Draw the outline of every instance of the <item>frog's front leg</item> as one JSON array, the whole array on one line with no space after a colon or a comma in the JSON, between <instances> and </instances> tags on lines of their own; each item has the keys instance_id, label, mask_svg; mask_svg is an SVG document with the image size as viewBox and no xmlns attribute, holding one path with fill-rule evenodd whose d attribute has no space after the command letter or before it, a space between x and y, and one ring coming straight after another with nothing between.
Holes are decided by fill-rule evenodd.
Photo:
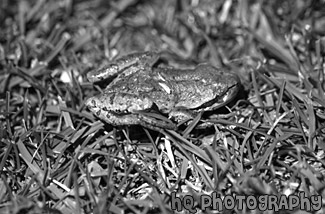
<instances>
[{"instance_id":1,"label":"frog's front leg","mask_svg":"<svg viewBox=\"0 0 325 214\"><path fill-rule=\"evenodd\" d=\"M142 52L129 54L121 57L117 59L113 62L97 70L92 71L88 73L87 74L87 79L91 82L96 82L104 80L111 77L116 76L121 73L125 73L124 74L123 76L127 76L140 70L146 66L150 67L158 60L159 56L160 55L156 52L150 51L146 52ZM127 68L132 68L133 66L133 69L129 69Z\"/></svg>"},{"instance_id":2,"label":"frog's front leg","mask_svg":"<svg viewBox=\"0 0 325 214\"><path fill-rule=\"evenodd\" d=\"M147 128L158 131L160 131L161 128L165 129L176 130L176 127L177 128L175 124L166 122L167 121L158 120L149 116L147 116L141 113L137 114L133 114L121 115L115 113L109 112L103 112L103 111L96 115L101 118L106 122L115 126L123 126L136 125L140 125Z\"/></svg>"},{"instance_id":3,"label":"frog's front leg","mask_svg":"<svg viewBox=\"0 0 325 214\"><path fill-rule=\"evenodd\" d=\"M158 117L154 117L154 114L144 112L147 110L152 109L153 103L148 97L144 95L124 93L122 92L117 93L113 92L108 92L89 98L86 102L86 106L99 118L110 124L119 126L120 125L140 125L154 130L158 130L159 128L172 129L176 129L176 125L170 121L162 119Z\"/></svg>"},{"instance_id":4,"label":"frog's front leg","mask_svg":"<svg viewBox=\"0 0 325 214\"><path fill-rule=\"evenodd\" d=\"M172 130L176 129L176 125L169 121L161 119L154 117L152 113L141 112L143 110L151 108L153 103L145 98L141 98L141 102L139 102L139 97L133 95L121 93L110 93L89 98L86 102L86 104L91 111L99 118L112 125L118 126L125 125L141 125L150 129L159 130L159 128L172 129Z\"/></svg>"},{"instance_id":5,"label":"frog's front leg","mask_svg":"<svg viewBox=\"0 0 325 214\"><path fill-rule=\"evenodd\" d=\"M153 102L149 98L145 96L141 96L134 94L119 92L120 93L110 92L105 92L105 93L89 98L85 103L88 108L92 112L98 117L102 119L111 124L126 125L130 120L131 124L138 124L136 117L131 116L133 112L152 108Z\"/></svg>"},{"instance_id":6,"label":"frog's front leg","mask_svg":"<svg viewBox=\"0 0 325 214\"><path fill-rule=\"evenodd\" d=\"M96 116L100 118L105 121L105 122L114 126L133 125L140 125L141 123L141 122L137 116L137 115L132 114L122 115L111 112L100 111L96 113Z\"/></svg>"}]
</instances>

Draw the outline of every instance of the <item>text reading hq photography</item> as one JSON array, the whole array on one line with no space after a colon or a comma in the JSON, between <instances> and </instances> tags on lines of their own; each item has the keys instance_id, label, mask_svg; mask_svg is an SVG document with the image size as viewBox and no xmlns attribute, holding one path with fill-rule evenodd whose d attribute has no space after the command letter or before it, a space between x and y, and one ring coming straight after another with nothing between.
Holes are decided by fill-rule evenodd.
<instances>
[{"instance_id":1,"label":"text reading hq photography","mask_svg":"<svg viewBox=\"0 0 325 214\"><path fill-rule=\"evenodd\" d=\"M261 195L257 196L249 195L251 196L241 195L228 195L222 198L215 191L210 195L206 195L204 194L199 197L199 204L192 196L188 195L182 197L178 197L174 191L171 195L171 208L174 210L181 211L185 209L193 213L197 212L196 208L199 208L203 210L209 209L221 211L224 210L232 210L236 209L240 211L244 209L245 205L247 209L254 210L258 209L262 211L271 210L275 211L284 210L293 210L298 209L308 211L315 211L320 210L322 203L322 197L318 195L313 195L309 197L305 196L305 192L300 192L299 194L286 196L287 195Z\"/></svg>"}]
</instances>

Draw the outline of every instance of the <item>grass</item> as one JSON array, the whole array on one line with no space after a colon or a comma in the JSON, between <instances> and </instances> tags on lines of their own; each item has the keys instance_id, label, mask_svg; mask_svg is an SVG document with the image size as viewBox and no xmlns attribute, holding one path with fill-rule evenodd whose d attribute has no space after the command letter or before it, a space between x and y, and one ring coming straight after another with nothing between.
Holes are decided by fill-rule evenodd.
<instances>
[{"instance_id":1,"label":"grass","mask_svg":"<svg viewBox=\"0 0 325 214\"><path fill-rule=\"evenodd\" d=\"M0 213L48 213L52 214L89 213L187 213L187 209L177 212L171 210L173 194L184 197L191 196L198 213L217 213L209 208L203 212L199 197L218 193L221 198L231 195L257 196L268 195L288 195L303 192L308 196L315 195L325 197L324 189L325 111L324 52L325 42L324 35L325 15L322 1L230 1L202 1L197 5L196 1L126 1L45 1L1 1L0 6L0 200ZM83 101L103 90L100 86L89 83L86 78L87 72L107 64L118 57L132 51L158 50L169 65L176 67L192 67L201 62L208 62L215 66L232 71L241 78L242 89L234 101L224 108L198 116L191 123L181 125L178 130L150 130L140 126L114 127L99 120L86 109ZM324 198L318 211L283 210L275 211L248 210L249 204L233 213L324 213ZM214 125L205 129L195 129L202 121Z\"/></svg>"}]
</instances>

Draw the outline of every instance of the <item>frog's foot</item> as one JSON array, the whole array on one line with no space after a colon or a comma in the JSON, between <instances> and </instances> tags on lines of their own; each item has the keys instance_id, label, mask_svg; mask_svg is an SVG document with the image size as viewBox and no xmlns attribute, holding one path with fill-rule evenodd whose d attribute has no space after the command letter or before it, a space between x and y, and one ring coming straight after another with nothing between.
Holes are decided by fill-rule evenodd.
<instances>
[{"instance_id":1,"label":"frog's foot","mask_svg":"<svg viewBox=\"0 0 325 214\"><path fill-rule=\"evenodd\" d=\"M187 123L189 121L194 119L195 115L191 112L187 110L177 109L174 110L169 113L169 117L178 122L179 123L185 122Z\"/></svg>"},{"instance_id":2,"label":"frog's foot","mask_svg":"<svg viewBox=\"0 0 325 214\"><path fill-rule=\"evenodd\" d=\"M88 73L87 74L87 79L91 82L98 82L117 75L123 72L125 77L140 70L135 64L138 64L138 67L152 66L158 59L160 55L156 52L147 51L149 52L132 53L121 57L116 60L108 65L105 66L97 70L92 71ZM134 69L127 69L132 67L134 65Z\"/></svg>"},{"instance_id":3,"label":"frog's foot","mask_svg":"<svg viewBox=\"0 0 325 214\"><path fill-rule=\"evenodd\" d=\"M169 115L175 120L179 123L183 123L187 126L191 125L192 122L197 122L196 119L200 120L202 115L192 113L192 112L184 110L175 110L177 111L172 111ZM209 122L202 122L204 123L200 123L196 124L195 128L198 129L205 129L210 127L214 125L213 123Z\"/></svg>"},{"instance_id":4,"label":"frog's foot","mask_svg":"<svg viewBox=\"0 0 325 214\"><path fill-rule=\"evenodd\" d=\"M179 110L175 110L169 113L169 116L179 123L184 123L187 125L188 125L194 120L199 119L202 117L198 114L202 113L201 114L204 112L197 113L186 110L181 110L177 109ZM203 129L208 128L216 124L212 121L206 121L204 120L199 123L196 126L197 129ZM230 115L234 115L232 114L228 114L224 115L215 115L210 118L215 120L218 119L222 119L229 118Z\"/></svg>"},{"instance_id":5,"label":"frog's foot","mask_svg":"<svg viewBox=\"0 0 325 214\"><path fill-rule=\"evenodd\" d=\"M177 126L171 121L159 114L153 113L143 112L139 112L137 115L139 119L140 124L151 129L157 130L157 127L165 129L176 130L177 128Z\"/></svg>"},{"instance_id":6,"label":"frog's foot","mask_svg":"<svg viewBox=\"0 0 325 214\"><path fill-rule=\"evenodd\" d=\"M196 128L199 129L204 129L209 128L217 124L218 124L218 120L229 120L230 118L235 116L236 114L236 112L231 112L227 114L222 114L214 115L210 116L207 120L202 121L202 123L197 125Z\"/></svg>"}]
</instances>

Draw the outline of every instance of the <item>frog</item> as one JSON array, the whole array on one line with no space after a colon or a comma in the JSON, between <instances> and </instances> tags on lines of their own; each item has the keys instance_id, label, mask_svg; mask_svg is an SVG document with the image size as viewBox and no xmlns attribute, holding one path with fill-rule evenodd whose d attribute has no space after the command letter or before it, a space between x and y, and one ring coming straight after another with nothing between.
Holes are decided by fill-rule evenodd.
<instances>
[{"instance_id":1,"label":"frog","mask_svg":"<svg viewBox=\"0 0 325 214\"><path fill-rule=\"evenodd\" d=\"M121 57L107 65L96 70L90 71L87 75L88 80L93 83L109 81L106 87L100 94L91 97L86 100L85 104L91 112L100 119L113 126L134 125L140 125L152 129L177 129L177 124L194 119L197 115L206 111L213 111L227 104L236 97L241 84L238 75L220 68L216 68L208 63L201 63L192 68L177 68L169 66L160 66L156 65L161 56L160 52L154 51L147 51L145 52L136 52ZM161 115L167 115L167 118Z\"/></svg>"}]
</instances>

